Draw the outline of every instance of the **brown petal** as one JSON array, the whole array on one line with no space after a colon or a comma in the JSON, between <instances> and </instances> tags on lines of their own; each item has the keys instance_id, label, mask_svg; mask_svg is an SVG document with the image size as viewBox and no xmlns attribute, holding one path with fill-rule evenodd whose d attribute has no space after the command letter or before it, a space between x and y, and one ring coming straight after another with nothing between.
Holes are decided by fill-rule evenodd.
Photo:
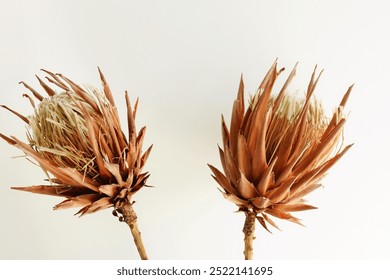
<instances>
[{"instance_id":1,"label":"brown petal","mask_svg":"<svg viewBox=\"0 0 390 280\"><path fill-rule=\"evenodd\" d=\"M142 127L139 132L137 137L136 138L136 144L135 149L136 147L137 161L141 155L141 152L143 143L145 136L146 131L146 127ZM133 147L129 147L130 150Z\"/></svg>"},{"instance_id":2,"label":"brown petal","mask_svg":"<svg viewBox=\"0 0 390 280\"><path fill-rule=\"evenodd\" d=\"M290 189L294 183L296 179L296 177L290 177L284 181L278 186L277 186L268 193L266 195L273 203L277 203L288 198L290 193Z\"/></svg>"},{"instance_id":3,"label":"brown petal","mask_svg":"<svg viewBox=\"0 0 390 280\"><path fill-rule=\"evenodd\" d=\"M231 150L233 155L236 156L238 147L237 146L238 138L239 132L240 134L240 129L243 117L243 112L240 110L242 106L240 100L235 100L233 106L232 114L231 119L230 130L229 147Z\"/></svg>"},{"instance_id":4,"label":"brown petal","mask_svg":"<svg viewBox=\"0 0 390 280\"><path fill-rule=\"evenodd\" d=\"M240 173L235 159L232 154L230 149L226 146L224 148L225 161L226 169L226 175L232 184L236 184L238 180L240 177Z\"/></svg>"},{"instance_id":5,"label":"brown petal","mask_svg":"<svg viewBox=\"0 0 390 280\"><path fill-rule=\"evenodd\" d=\"M280 229L275 222L264 213L262 213L262 215L267 222L274 227L279 230L280 230Z\"/></svg>"},{"instance_id":6,"label":"brown petal","mask_svg":"<svg viewBox=\"0 0 390 280\"><path fill-rule=\"evenodd\" d=\"M131 192L134 193L138 191L140 189L146 184L146 180L150 177L150 173L149 175L148 172L146 172L138 175L136 180L132 187Z\"/></svg>"},{"instance_id":7,"label":"brown petal","mask_svg":"<svg viewBox=\"0 0 390 280\"><path fill-rule=\"evenodd\" d=\"M146 162L152 149L153 145L151 145L144 153L141 158L141 162L140 167L142 169Z\"/></svg>"},{"instance_id":8,"label":"brown petal","mask_svg":"<svg viewBox=\"0 0 390 280\"><path fill-rule=\"evenodd\" d=\"M240 112L243 114L245 109L244 98L244 86L243 75L241 74L239 87L236 99L240 101L241 107L240 109L239 107Z\"/></svg>"},{"instance_id":9,"label":"brown petal","mask_svg":"<svg viewBox=\"0 0 390 280\"><path fill-rule=\"evenodd\" d=\"M139 102L139 98L137 97L134 105L133 114L133 118L136 119L136 115Z\"/></svg>"},{"instance_id":10,"label":"brown petal","mask_svg":"<svg viewBox=\"0 0 390 280\"><path fill-rule=\"evenodd\" d=\"M277 160L277 157L275 157L271 163L265 171L257 185L257 189L259 193L263 196L264 196L267 191L269 187L271 187L273 183L272 180L274 179L273 176L274 176L273 171L274 166Z\"/></svg>"},{"instance_id":11,"label":"brown petal","mask_svg":"<svg viewBox=\"0 0 390 280\"><path fill-rule=\"evenodd\" d=\"M341 107L345 107L345 106L347 102L351 92L353 88L354 84L352 84L348 89L344 96L343 97L342 101L341 101L339 106Z\"/></svg>"},{"instance_id":12,"label":"brown petal","mask_svg":"<svg viewBox=\"0 0 390 280\"><path fill-rule=\"evenodd\" d=\"M260 196L251 200L251 203L257 208L261 210L267 208L271 203L271 201L267 198L265 198L261 196Z\"/></svg>"},{"instance_id":13,"label":"brown petal","mask_svg":"<svg viewBox=\"0 0 390 280\"><path fill-rule=\"evenodd\" d=\"M275 204L274 206L274 210L275 209L286 212L290 212L303 211L316 209L318 208L307 204Z\"/></svg>"},{"instance_id":14,"label":"brown petal","mask_svg":"<svg viewBox=\"0 0 390 280\"><path fill-rule=\"evenodd\" d=\"M33 99L30 95L26 94L23 94L22 96L28 99L30 103L30 104L34 109L35 107L35 103Z\"/></svg>"},{"instance_id":15,"label":"brown petal","mask_svg":"<svg viewBox=\"0 0 390 280\"><path fill-rule=\"evenodd\" d=\"M299 219L296 218L290 214L286 212L274 209L267 209L266 212L267 213L278 218L286 220L292 222L296 223L303 226L303 224L301 224Z\"/></svg>"},{"instance_id":16,"label":"brown petal","mask_svg":"<svg viewBox=\"0 0 390 280\"><path fill-rule=\"evenodd\" d=\"M238 137L238 141L237 146L238 144L237 155L237 160L239 169L243 172L245 176L251 180L252 179L253 179L252 173L251 156L249 152L246 140L242 134L241 133Z\"/></svg>"},{"instance_id":17,"label":"brown petal","mask_svg":"<svg viewBox=\"0 0 390 280\"><path fill-rule=\"evenodd\" d=\"M36 75L36 77L38 80L40 84L44 89L49 96L51 96L55 95L55 91L52 89L45 83Z\"/></svg>"},{"instance_id":18,"label":"brown petal","mask_svg":"<svg viewBox=\"0 0 390 280\"><path fill-rule=\"evenodd\" d=\"M277 76L276 65L276 60L275 62L267 73L259 87L259 91L255 94L260 95L256 104L255 103L251 118L248 122L249 131L245 131L244 135L247 135L249 149L252 155L254 151L256 144L257 146L258 139L261 134L260 130L261 130L262 125L266 124L265 120L266 112L272 111L272 108L268 108L268 105L272 89ZM263 122L260 120L264 120Z\"/></svg>"},{"instance_id":19,"label":"brown petal","mask_svg":"<svg viewBox=\"0 0 390 280\"><path fill-rule=\"evenodd\" d=\"M250 208L248 202L242 199L241 199L233 194L229 194L222 192L223 195L225 199L230 200L228 201L232 202L240 207L244 207L246 209Z\"/></svg>"},{"instance_id":20,"label":"brown petal","mask_svg":"<svg viewBox=\"0 0 390 280\"><path fill-rule=\"evenodd\" d=\"M106 185L103 185L99 187L99 192L105 194L110 197L114 197L119 191L120 187L116 184L110 184Z\"/></svg>"},{"instance_id":21,"label":"brown petal","mask_svg":"<svg viewBox=\"0 0 390 280\"><path fill-rule=\"evenodd\" d=\"M272 233L267 227L267 226L263 218L264 217L257 216L256 217L259 222L263 227L265 229L270 233Z\"/></svg>"},{"instance_id":22,"label":"brown petal","mask_svg":"<svg viewBox=\"0 0 390 280\"><path fill-rule=\"evenodd\" d=\"M236 100L234 101L231 119L230 128L230 139L229 146L231 149L234 156L238 155L237 154L238 146L237 147L238 138L242 126L242 122L244 115L245 106L244 103L244 86L243 82L242 75L241 76L240 83L238 91Z\"/></svg>"},{"instance_id":23,"label":"brown petal","mask_svg":"<svg viewBox=\"0 0 390 280\"><path fill-rule=\"evenodd\" d=\"M28 118L27 118L19 113L11 109L5 105L0 105L0 107L4 108L12 113L18 117L23 121L28 124L29 124L29 122Z\"/></svg>"},{"instance_id":24,"label":"brown petal","mask_svg":"<svg viewBox=\"0 0 390 280\"><path fill-rule=\"evenodd\" d=\"M311 98L310 97L313 93L320 78L323 72L323 70L322 69L316 79L315 77L316 69L317 69L317 65L316 65L312 74L311 79L308 86L307 93L307 98Z\"/></svg>"},{"instance_id":25,"label":"brown petal","mask_svg":"<svg viewBox=\"0 0 390 280\"><path fill-rule=\"evenodd\" d=\"M230 134L228 130L225 122L224 119L223 115L221 115L221 120L222 124L221 126L222 130L222 134L223 146L225 147L227 146L228 148L230 144L229 142Z\"/></svg>"},{"instance_id":26,"label":"brown petal","mask_svg":"<svg viewBox=\"0 0 390 280\"><path fill-rule=\"evenodd\" d=\"M27 84L25 82L21 81L19 84L21 84L31 91L36 98L40 101L41 101L45 98L41 95L35 90Z\"/></svg>"},{"instance_id":27,"label":"brown petal","mask_svg":"<svg viewBox=\"0 0 390 280\"><path fill-rule=\"evenodd\" d=\"M259 89L263 89L266 88L266 87L270 80L272 80L271 81L276 79L277 71L276 72L277 63L277 59L276 59L271 67L268 71L260 85L259 84Z\"/></svg>"},{"instance_id":28,"label":"brown petal","mask_svg":"<svg viewBox=\"0 0 390 280\"><path fill-rule=\"evenodd\" d=\"M96 201L92 204L83 208L78 212L74 215L76 215L80 214L80 217L86 214L88 214L96 212L110 207L114 205L111 203L111 199L113 198L108 197L104 197Z\"/></svg>"},{"instance_id":29,"label":"brown petal","mask_svg":"<svg viewBox=\"0 0 390 280\"><path fill-rule=\"evenodd\" d=\"M112 206L113 205L111 201L112 198L108 197L104 197L100 199L92 204L88 210L88 212L94 212L108 208Z\"/></svg>"},{"instance_id":30,"label":"brown petal","mask_svg":"<svg viewBox=\"0 0 390 280\"><path fill-rule=\"evenodd\" d=\"M6 136L1 133L0 132L0 137L5 140L8 144L12 145L16 145L17 143L17 142L10 138Z\"/></svg>"},{"instance_id":31,"label":"brown petal","mask_svg":"<svg viewBox=\"0 0 390 280\"><path fill-rule=\"evenodd\" d=\"M276 111L279 106L280 103L288 87L295 76L296 75L296 71L298 63L296 63L294 67L279 93L273 104L273 111Z\"/></svg>"},{"instance_id":32,"label":"brown petal","mask_svg":"<svg viewBox=\"0 0 390 280\"><path fill-rule=\"evenodd\" d=\"M129 148L127 152L127 156L126 161L129 168L134 168L136 166L137 162L137 152L134 146L130 146L129 144ZM136 174L138 172L137 170Z\"/></svg>"},{"instance_id":33,"label":"brown petal","mask_svg":"<svg viewBox=\"0 0 390 280\"><path fill-rule=\"evenodd\" d=\"M76 196L80 195L85 194L85 189L72 187L63 185L32 185L34 186L20 187L11 187L11 189L21 191L32 192L30 193L49 195L53 196L70 197Z\"/></svg>"},{"instance_id":34,"label":"brown petal","mask_svg":"<svg viewBox=\"0 0 390 280\"><path fill-rule=\"evenodd\" d=\"M98 71L103 85L103 89L106 97L110 102L112 106L115 106L115 104L113 96L110 88L104 76L99 67L98 66Z\"/></svg>"},{"instance_id":35,"label":"brown petal","mask_svg":"<svg viewBox=\"0 0 390 280\"><path fill-rule=\"evenodd\" d=\"M215 176L212 177L217 181L217 182L226 192L231 193L235 195L239 195L238 191L233 187L229 181L225 176L225 175L221 173L218 169L213 166L209 164L208 165L209 167L214 174Z\"/></svg>"},{"instance_id":36,"label":"brown petal","mask_svg":"<svg viewBox=\"0 0 390 280\"><path fill-rule=\"evenodd\" d=\"M240 179L239 179L237 184L237 188L242 197L246 199L249 199L257 197L259 194L253 184L247 180L247 179L243 173L240 173Z\"/></svg>"},{"instance_id":37,"label":"brown petal","mask_svg":"<svg viewBox=\"0 0 390 280\"><path fill-rule=\"evenodd\" d=\"M225 162L225 155L223 150L218 146L219 153L220 159L224 173L227 174L228 174L228 173Z\"/></svg>"},{"instance_id":38,"label":"brown petal","mask_svg":"<svg viewBox=\"0 0 390 280\"><path fill-rule=\"evenodd\" d=\"M96 162L98 166L100 175L104 178L110 178L111 176L110 172L107 170L104 164L104 160L101 154L95 133L95 130L93 122L87 110L82 106L81 106L86 122L86 126L88 131L90 142L91 145L96 159Z\"/></svg>"},{"instance_id":39,"label":"brown petal","mask_svg":"<svg viewBox=\"0 0 390 280\"><path fill-rule=\"evenodd\" d=\"M122 132L120 129L119 123L116 117L111 114L112 112L109 111L104 108L101 111L104 117L106 122L106 126L108 127L109 135L106 137L109 137L113 143L114 153L119 157L123 156L122 155L123 148L126 146L126 142L123 138ZM121 160L120 158L119 161Z\"/></svg>"},{"instance_id":40,"label":"brown petal","mask_svg":"<svg viewBox=\"0 0 390 280\"><path fill-rule=\"evenodd\" d=\"M104 161L104 166L115 178L119 186L122 186L123 184L122 175L121 177L119 166L118 164L109 163Z\"/></svg>"},{"instance_id":41,"label":"brown petal","mask_svg":"<svg viewBox=\"0 0 390 280\"><path fill-rule=\"evenodd\" d=\"M321 184L310 184L303 187L298 190L291 191L290 196L290 201L294 201L303 197L317 189L323 185Z\"/></svg>"},{"instance_id":42,"label":"brown petal","mask_svg":"<svg viewBox=\"0 0 390 280\"><path fill-rule=\"evenodd\" d=\"M79 173L76 169L70 168L65 168L59 167L61 168L57 168L64 174L65 174L71 178L76 182L77 182L76 186L78 185L86 187L97 192L98 190L98 186L97 188L98 182L92 180L91 178L83 176L83 174Z\"/></svg>"},{"instance_id":43,"label":"brown petal","mask_svg":"<svg viewBox=\"0 0 390 280\"><path fill-rule=\"evenodd\" d=\"M107 134L103 131L99 131L98 140L98 147L100 147L101 153L101 154L106 156L108 161L111 162L113 162L113 158L114 158L113 152L110 147L107 141L108 140L107 137L102 136Z\"/></svg>"},{"instance_id":44,"label":"brown petal","mask_svg":"<svg viewBox=\"0 0 390 280\"><path fill-rule=\"evenodd\" d=\"M59 210L76 207L83 207L89 205L91 205L94 201L98 200L101 195L99 194L87 194L85 195L81 195L76 197L70 198L54 206L53 210Z\"/></svg>"},{"instance_id":45,"label":"brown petal","mask_svg":"<svg viewBox=\"0 0 390 280\"><path fill-rule=\"evenodd\" d=\"M123 187L128 188L132 185L134 176L134 169L131 168L127 174L127 177Z\"/></svg>"},{"instance_id":46,"label":"brown petal","mask_svg":"<svg viewBox=\"0 0 390 280\"><path fill-rule=\"evenodd\" d=\"M266 143L266 134L269 123L271 113L271 107L265 114L264 116L259 117L259 119L255 121L256 125L254 125L253 130L259 129L256 131L251 132L256 134L253 139L255 140L253 148L250 147L251 143L248 143L250 152L252 150L252 158L253 156L252 163L253 175L255 178L265 170L267 166ZM249 138L249 142L250 140L253 138Z\"/></svg>"},{"instance_id":47,"label":"brown petal","mask_svg":"<svg viewBox=\"0 0 390 280\"><path fill-rule=\"evenodd\" d=\"M51 78L47 77L48 81L52 83L66 91L68 91L70 90L68 86L64 83L53 73L47 70L43 69L40 70L50 75Z\"/></svg>"},{"instance_id":48,"label":"brown petal","mask_svg":"<svg viewBox=\"0 0 390 280\"><path fill-rule=\"evenodd\" d=\"M133 147L135 146L136 138L136 128L135 121L131 104L128 93L129 92L125 91L125 97L127 110L128 128L129 146Z\"/></svg>"},{"instance_id":49,"label":"brown petal","mask_svg":"<svg viewBox=\"0 0 390 280\"><path fill-rule=\"evenodd\" d=\"M293 168L302 157L309 147L309 145L304 145L306 146L302 146L299 151L299 154L295 155L291 155L291 157L284 167L282 168L281 172L276 180L276 185L280 184L283 181L288 177L291 176Z\"/></svg>"}]
</instances>

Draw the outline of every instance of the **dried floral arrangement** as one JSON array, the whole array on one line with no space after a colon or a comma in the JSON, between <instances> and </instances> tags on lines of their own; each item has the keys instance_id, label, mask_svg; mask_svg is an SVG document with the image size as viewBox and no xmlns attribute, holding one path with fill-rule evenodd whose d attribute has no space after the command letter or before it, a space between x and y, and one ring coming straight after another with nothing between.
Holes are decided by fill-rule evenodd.
<instances>
[{"instance_id":1,"label":"dried floral arrangement","mask_svg":"<svg viewBox=\"0 0 390 280\"><path fill-rule=\"evenodd\" d=\"M145 185L149 176L148 172L142 172L143 168L153 146L142 152L142 146L145 135L145 126L137 132L135 122L138 99L132 108L127 91L125 97L127 109L127 122L128 138L122 130L112 92L102 73L98 68L103 90L88 86L80 86L61 74L57 74L44 70L48 84L37 76L39 82L48 97L45 97L24 82L20 82L34 95L24 94L34 108L34 113L26 117L4 105L0 105L19 117L28 127L28 144L13 136L9 137L0 133L0 137L23 152L38 163L47 175L50 184L24 187L13 187L13 189L35 193L63 197L67 199L54 206L54 209L64 209L74 207L82 207L76 214L81 216L99 211L110 207L114 208L113 213L119 220L127 223L130 228L141 259L148 259L142 240L133 206L133 195ZM53 89L48 85L57 87L59 91Z\"/></svg>"},{"instance_id":2,"label":"dried floral arrangement","mask_svg":"<svg viewBox=\"0 0 390 280\"><path fill-rule=\"evenodd\" d=\"M349 150L352 145L343 146L343 127L346 121L343 111L353 86L348 89L331 118L326 117L320 103L312 96L322 72L316 78L315 69L308 86L305 99L300 99L295 96L286 94L289 85L296 74L296 64L280 91L276 96L271 95L276 80L284 68L278 71L276 61L270 69L259 86L258 91L250 99L248 108L245 109L244 98L244 85L242 77L240 83L236 100L234 101L229 130L222 115L222 148L218 147L222 167L222 171L209 164L213 177L220 186L224 197L238 206L238 211L244 212L246 217L243 229L244 235L244 253L245 259L253 259L253 243L256 219L268 232L268 225L278 228L277 224L272 220L270 216L300 224L300 220L289 213L317 208L306 203L304 197L308 194L321 186L320 180L335 163Z\"/></svg>"}]
</instances>

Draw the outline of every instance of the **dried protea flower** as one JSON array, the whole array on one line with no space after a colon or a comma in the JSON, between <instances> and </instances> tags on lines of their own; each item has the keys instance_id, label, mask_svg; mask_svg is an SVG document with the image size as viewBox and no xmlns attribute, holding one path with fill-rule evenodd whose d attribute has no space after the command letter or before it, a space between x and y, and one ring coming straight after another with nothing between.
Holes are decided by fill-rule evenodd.
<instances>
[{"instance_id":1,"label":"dried protea flower","mask_svg":"<svg viewBox=\"0 0 390 280\"><path fill-rule=\"evenodd\" d=\"M320 180L326 173L347 151L352 145L342 148L342 139L343 127L346 121L342 111L352 89L352 85L348 90L330 120L325 115L320 103L314 99L313 93L321 73L317 78L314 71L308 86L305 99L300 100L295 96L285 94L287 89L296 73L296 65L277 96L270 95L277 78L284 69L277 71L276 61L266 75L255 95L250 99L249 106L245 112L244 99L244 85L241 77L238 94L233 106L230 127L230 132L222 116L222 133L223 147L219 151L223 172L209 164L214 178L222 188L223 196L238 206L240 211L245 212L246 218L244 227L245 241L245 259L252 259L253 255L252 242L254 237L255 219L268 231L267 223L277 228L276 224L268 215L300 224L300 220L290 214L290 212L314 209L311 205L305 204L304 196L321 186Z\"/></svg>"},{"instance_id":2,"label":"dried protea flower","mask_svg":"<svg viewBox=\"0 0 390 280\"><path fill-rule=\"evenodd\" d=\"M34 109L34 113L27 117L3 105L2 106L16 115L28 125L28 145L15 137L0 136L10 144L18 148L37 162L48 176L49 184L24 187L13 187L13 189L42 194L65 197L64 201L54 206L54 209L64 209L74 207L82 207L76 214L82 215L96 212L110 207L114 207L113 214L130 226L137 248L142 259L148 259L143 245L137 223L137 217L132 206L132 196L145 185L149 176L148 172L141 172L151 151L152 145L142 154L142 146L145 134L145 126L137 133L135 122L138 100L132 109L127 91L125 95L127 109L128 131L128 139L121 129L118 114L111 91L103 75L99 69L100 78L103 85L103 90L88 86L81 87L61 74L56 74L43 70L47 75L46 79L60 90L54 90L37 76L40 84L48 96L44 97L26 83L21 82L33 95L38 102L37 106L32 96L25 94Z\"/></svg>"}]
</instances>

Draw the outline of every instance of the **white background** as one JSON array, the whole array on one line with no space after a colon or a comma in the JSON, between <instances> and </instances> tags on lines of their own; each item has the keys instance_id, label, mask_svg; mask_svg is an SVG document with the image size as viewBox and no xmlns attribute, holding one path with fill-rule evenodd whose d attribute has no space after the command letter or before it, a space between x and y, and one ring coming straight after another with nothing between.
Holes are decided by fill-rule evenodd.
<instances>
[{"instance_id":1,"label":"white background","mask_svg":"<svg viewBox=\"0 0 390 280\"><path fill-rule=\"evenodd\" d=\"M147 125L146 144L155 144L146 167L152 174L148 183L156 187L143 189L135 197L140 227L149 256L154 259L242 259L244 214L234 212L237 207L222 198L206 164L220 166L217 147L220 140L220 113L229 119L240 76L244 75L247 96L255 91L263 76L277 56L280 67L286 67L287 72L299 61L298 75L291 87L292 92L299 91L303 94L315 64L325 71L315 92L330 113L351 83L355 86L346 110L349 114L345 132L345 142L356 144L330 172L323 182L325 187L308 196L309 202L320 209L297 214L307 227L303 227L277 220L282 232L275 230L272 235L257 227L254 251L256 259L386 259L390 258L389 162L389 146L388 121L390 44L388 6L386 1L121 1L0 1L0 104L6 104L27 116L31 111L28 101L20 96L27 91L18 82L22 80L39 89L34 76L42 68L62 73L79 83L100 84L96 67L101 67L113 91L124 123L124 91L128 90L133 100L140 96L137 126ZM138 255L128 228L116 220L108 210L81 218L72 216L77 210L52 211L52 206L60 202L60 198L36 195L9 190L11 186L24 186L42 183L45 176L41 170L23 158L11 159L23 153L1 141L0 146L0 259L137 259ZM25 127L21 121L4 110L0 110L0 132L25 139ZM284 73L275 87L279 87L289 73Z\"/></svg>"}]
</instances>

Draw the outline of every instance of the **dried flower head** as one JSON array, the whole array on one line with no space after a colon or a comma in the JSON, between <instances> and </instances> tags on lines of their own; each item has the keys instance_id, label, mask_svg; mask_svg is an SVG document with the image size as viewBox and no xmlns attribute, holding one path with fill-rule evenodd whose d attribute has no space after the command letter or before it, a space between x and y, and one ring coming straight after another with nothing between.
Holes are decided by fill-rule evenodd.
<instances>
[{"instance_id":1,"label":"dried flower head","mask_svg":"<svg viewBox=\"0 0 390 280\"><path fill-rule=\"evenodd\" d=\"M271 93L276 79L284 69L277 71L276 61L263 80L256 94L250 99L249 106L245 112L244 99L244 86L242 78L240 84L237 97L234 102L229 130L222 116L222 132L223 146L219 151L223 172L209 164L214 178L222 188L224 197L234 203L252 219L256 218L263 227L268 230L267 223L277 228L276 224L269 215L300 224L300 220L291 215L290 212L314 209L315 207L305 204L304 196L321 186L319 182L325 174L347 151L351 145L342 148L342 131L346 120L343 114L343 110L352 89L351 85L334 114L330 119L325 115L320 102L313 98L313 93L321 73L317 78L314 71L307 89L306 98L301 100L295 96L286 94L287 89L297 71L295 66L278 95L272 97ZM252 225L247 225L247 230Z\"/></svg>"},{"instance_id":2,"label":"dried flower head","mask_svg":"<svg viewBox=\"0 0 390 280\"><path fill-rule=\"evenodd\" d=\"M82 207L76 214L83 215L111 207L114 207L113 215L119 216L120 220L133 225L136 221L136 216L132 208L132 196L145 185L149 176L148 172L141 172L151 151L152 145L142 154L142 146L145 134L145 126L137 132L135 122L138 100L132 109L127 91L125 95L127 108L128 134L128 139L121 128L117 110L111 91L99 68L99 73L103 86L103 90L87 86L83 87L75 83L61 74L54 74L48 71L42 70L48 74L47 79L51 84L59 88L58 93L37 76L39 83L49 97L45 97L25 83L21 82L33 95L38 102L37 106L32 96L25 94L34 109L34 113L27 117L3 105L2 106L16 115L28 125L28 144L15 137L0 136L10 144L18 148L37 162L48 176L50 184L24 187L13 187L13 189L55 196L66 197L64 201L54 206L54 210L75 207Z\"/></svg>"},{"instance_id":3,"label":"dried flower head","mask_svg":"<svg viewBox=\"0 0 390 280\"><path fill-rule=\"evenodd\" d=\"M54 74L45 70L49 82L61 89L58 93L37 77L48 97L44 97L25 83L21 83L32 92L40 104L36 105L32 97L25 95L30 101L35 110L32 115L25 117L11 110L29 125L28 136L29 144L24 143L15 137L7 137L2 134L0 136L10 144L20 149L29 156L36 160L45 172L55 177L48 177L52 184L24 187L15 187L14 189L43 194L66 197L66 200L56 205L54 209L63 209L73 207L83 207L77 214L81 215L98 211L113 206L116 210L124 203L129 203L134 193L144 186L149 175L147 172L142 173L142 169L151 150L151 146L143 155L141 151L145 133L145 126L137 134L135 121L138 99L133 110L131 106L127 92L125 94L128 113L128 140L121 129L118 114L111 91L103 75L99 70L100 77L103 84L103 91L92 87L81 87L61 74Z\"/></svg>"}]
</instances>

